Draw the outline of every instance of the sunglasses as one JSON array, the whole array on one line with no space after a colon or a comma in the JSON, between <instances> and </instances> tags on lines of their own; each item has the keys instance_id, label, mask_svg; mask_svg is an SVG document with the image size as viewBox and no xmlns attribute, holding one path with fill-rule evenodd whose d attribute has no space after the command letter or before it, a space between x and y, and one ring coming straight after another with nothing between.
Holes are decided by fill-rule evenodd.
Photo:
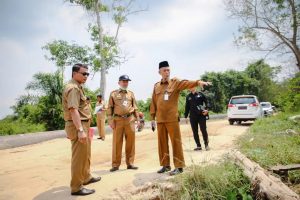
<instances>
[{"instance_id":1,"label":"sunglasses","mask_svg":"<svg viewBox=\"0 0 300 200\"><path fill-rule=\"evenodd\" d=\"M83 72L81 72L77 72L79 73L83 75L83 76L87 76L87 78L90 74L86 72L81 73Z\"/></svg>"}]
</instances>

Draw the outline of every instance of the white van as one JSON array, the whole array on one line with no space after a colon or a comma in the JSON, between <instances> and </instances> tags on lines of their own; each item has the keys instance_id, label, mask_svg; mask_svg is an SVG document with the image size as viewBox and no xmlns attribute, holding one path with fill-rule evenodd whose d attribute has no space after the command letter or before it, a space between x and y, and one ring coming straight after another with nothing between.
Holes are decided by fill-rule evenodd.
<instances>
[{"instance_id":1,"label":"white van","mask_svg":"<svg viewBox=\"0 0 300 200\"><path fill-rule=\"evenodd\" d=\"M239 124L243 121L253 121L259 118L263 117L263 111L262 107L259 102L257 97L253 95L241 95L239 96L235 96L231 97L230 101L229 101L227 113L229 124L232 125L236 122Z\"/></svg>"}]
</instances>

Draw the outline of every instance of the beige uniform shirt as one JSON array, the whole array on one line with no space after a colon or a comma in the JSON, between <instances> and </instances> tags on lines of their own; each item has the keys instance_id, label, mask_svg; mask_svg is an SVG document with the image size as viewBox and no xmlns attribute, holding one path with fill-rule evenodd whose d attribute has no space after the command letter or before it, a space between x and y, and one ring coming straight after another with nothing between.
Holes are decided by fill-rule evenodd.
<instances>
[{"instance_id":1,"label":"beige uniform shirt","mask_svg":"<svg viewBox=\"0 0 300 200\"><path fill-rule=\"evenodd\" d=\"M130 114L134 114L135 117L138 118L138 109L135 97L133 92L128 90L123 90L119 89L112 92L111 93L109 98L107 114L109 122L110 121L113 119L114 119L114 115L118 115L121 116Z\"/></svg>"},{"instance_id":2,"label":"beige uniform shirt","mask_svg":"<svg viewBox=\"0 0 300 200\"><path fill-rule=\"evenodd\" d=\"M91 119L91 114L90 105L86 103L86 97L84 94L83 88L82 87L78 82L73 79L67 83L64 89L63 94L63 98L62 102L63 106L64 118L65 121L69 121L72 120L70 109L73 108L78 110L80 117L81 120L87 120Z\"/></svg>"},{"instance_id":3,"label":"beige uniform shirt","mask_svg":"<svg viewBox=\"0 0 300 200\"><path fill-rule=\"evenodd\" d=\"M97 112L97 117L101 119L105 119L106 115L106 110L102 110L99 112ZM96 108L98 106L102 106L102 109L107 109L107 106L106 106L104 101L99 102L101 103L97 102L96 103Z\"/></svg>"},{"instance_id":4,"label":"beige uniform shirt","mask_svg":"<svg viewBox=\"0 0 300 200\"><path fill-rule=\"evenodd\" d=\"M150 109L150 114L153 121L156 118L157 123L172 122L178 121L178 103L180 92L180 91L198 86L198 80L196 81L180 80L176 78L173 78L166 82L161 81L155 84L152 96L151 104Z\"/></svg>"}]
</instances>

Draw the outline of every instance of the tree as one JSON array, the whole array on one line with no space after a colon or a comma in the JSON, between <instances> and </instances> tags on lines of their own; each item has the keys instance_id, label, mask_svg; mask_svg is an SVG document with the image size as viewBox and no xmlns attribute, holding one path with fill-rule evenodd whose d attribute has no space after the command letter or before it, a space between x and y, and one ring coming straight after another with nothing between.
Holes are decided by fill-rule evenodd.
<instances>
[{"instance_id":1,"label":"tree","mask_svg":"<svg viewBox=\"0 0 300 200\"><path fill-rule=\"evenodd\" d=\"M62 77L59 71L53 73L38 73L33 76L33 80L27 84L26 89L28 91L28 95L24 95L19 98L15 106L13 107L18 119L25 119L33 123L40 124L40 123L44 124L47 130L55 130L63 128L64 122L62 112L62 92L63 88Z\"/></svg>"},{"instance_id":2,"label":"tree","mask_svg":"<svg viewBox=\"0 0 300 200\"><path fill-rule=\"evenodd\" d=\"M204 93L206 96L210 104L210 109L214 112L218 113L223 112L226 104L226 97L224 91L224 84L221 78L222 77L222 73L221 72L215 73L217 72L208 72L201 76L201 80L208 81L210 81L214 84L208 88L210 89Z\"/></svg>"},{"instance_id":3,"label":"tree","mask_svg":"<svg viewBox=\"0 0 300 200\"><path fill-rule=\"evenodd\" d=\"M96 53L93 57L93 70L96 72L100 71L100 90L104 98L105 97L106 87L106 74L108 73L108 69L117 65L126 60L126 58L120 54L120 49L118 43L118 39L119 31L122 26L127 20L128 16L143 11L141 10L133 10L133 4L134 0L111 0L111 4L105 4L100 0L67 0L71 3L82 6L86 11L94 16L96 20L96 24L90 24L89 29L91 33L92 39L95 42L94 49ZM113 16L113 20L116 25L116 30L113 35L105 34L103 28L101 14L111 12Z\"/></svg>"},{"instance_id":4,"label":"tree","mask_svg":"<svg viewBox=\"0 0 300 200\"><path fill-rule=\"evenodd\" d=\"M147 120L147 121L151 119L150 112L150 110L151 98L149 98L145 101L141 100L137 101L137 104L139 111L143 113L144 115L145 120Z\"/></svg>"},{"instance_id":5,"label":"tree","mask_svg":"<svg viewBox=\"0 0 300 200\"><path fill-rule=\"evenodd\" d=\"M232 96L241 95L256 95L260 101L266 101L275 102L276 99L279 93L278 90L278 84L274 80L277 74L280 70L280 67L272 67L267 64L262 60L257 61L249 64L244 71L229 70L224 72L208 72L201 76L201 80L204 80L213 82L213 85L208 88L203 92L207 97L210 104L211 110L215 112L223 112L226 106Z\"/></svg>"},{"instance_id":6,"label":"tree","mask_svg":"<svg viewBox=\"0 0 300 200\"><path fill-rule=\"evenodd\" d=\"M300 70L300 52L299 43L300 37L299 33L300 21L300 1L294 0L224 0L226 8L230 13L231 17L241 21L242 25L239 29L239 35L236 39L237 45L246 45L255 50L266 51L268 56L269 53L275 52L283 54L290 54L294 55L298 69Z\"/></svg>"},{"instance_id":7,"label":"tree","mask_svg":"<svg viewBox=\"0 0 300 200\"><path fill-rule=\"evenodd\" d=\"M255 62L248 65L248 66L245 70L246 75L250 78L252 79L256 86L251 89L251 92L256 95L257 95L260 101L269 101L273 102L275 97L274 95L276 91L275 90L277 86L277 84L274 80L276 76L280 71L280 67L272 67L264 62L263 60L259 60Z\"/></svg>"},{"instance_id":8,"label":"tree","mask_svg":"<svg viewBox=\"0 0 300 200\"><path fill-rule=\"evenodd\" d=\"M284 86L281 91L276 100L276 104L281 107L284 111L295 112L299 112L300 110L300 72L298 72L295 77L286 81L285 80Z\"/></svg>"},{"instance_id":9,"label":"tree","mask_svg":"<svg viewBox=\"0 0 300 200\"><path fill-rule=\"evenodd\" d=\"M93 56L89 55L90 50L91 49L85 46L83 47L76 44L72 43L71 44L66 41L60 40L55 40L53 41L48 43L44 46L41 48L48 51L50 55L45 55L45 58L55 63L62 76L62 82L63 80L65 68L67 66L72 65L78 62L88 63L92 57Z\"/></svg>"}]
</instances>

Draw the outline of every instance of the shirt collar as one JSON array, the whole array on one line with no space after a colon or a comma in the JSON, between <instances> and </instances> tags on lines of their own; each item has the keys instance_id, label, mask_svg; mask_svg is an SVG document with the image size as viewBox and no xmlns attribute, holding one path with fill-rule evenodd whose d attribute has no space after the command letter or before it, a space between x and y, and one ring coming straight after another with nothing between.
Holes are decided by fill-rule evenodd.
<instances>
[{"instance_id":1,"label":"shirt collar","mask_svg":"<svg viewBox=\"0 0 300 200\"><path fill-rule=\"evenodd\" d=\"M124 89L126 90L119 88L119 93L123 92L127 93L128 91L128 89Z\"/></svg>"},{"instance_id":2,"label":"shirt collar","mask_svg":"<svg viewBox=\"0 0 300 200\"><path fill-rule=\"evenodd\" d=\"M164 82L162 78L160 84L169 84L170 80L165 81Z\"/></svg>"},{"instance_id":3,"label":"shirt collar","mask_svg":"<svg viewBox=\"0 0 300 200\"><path fill-rule=\"evenodd\" d=\"M75 79L71 79L71 83L77 84L76 85L80 88L82 88L82 84L81 84L77 81Z\"/></svg>"}]
</instances>

